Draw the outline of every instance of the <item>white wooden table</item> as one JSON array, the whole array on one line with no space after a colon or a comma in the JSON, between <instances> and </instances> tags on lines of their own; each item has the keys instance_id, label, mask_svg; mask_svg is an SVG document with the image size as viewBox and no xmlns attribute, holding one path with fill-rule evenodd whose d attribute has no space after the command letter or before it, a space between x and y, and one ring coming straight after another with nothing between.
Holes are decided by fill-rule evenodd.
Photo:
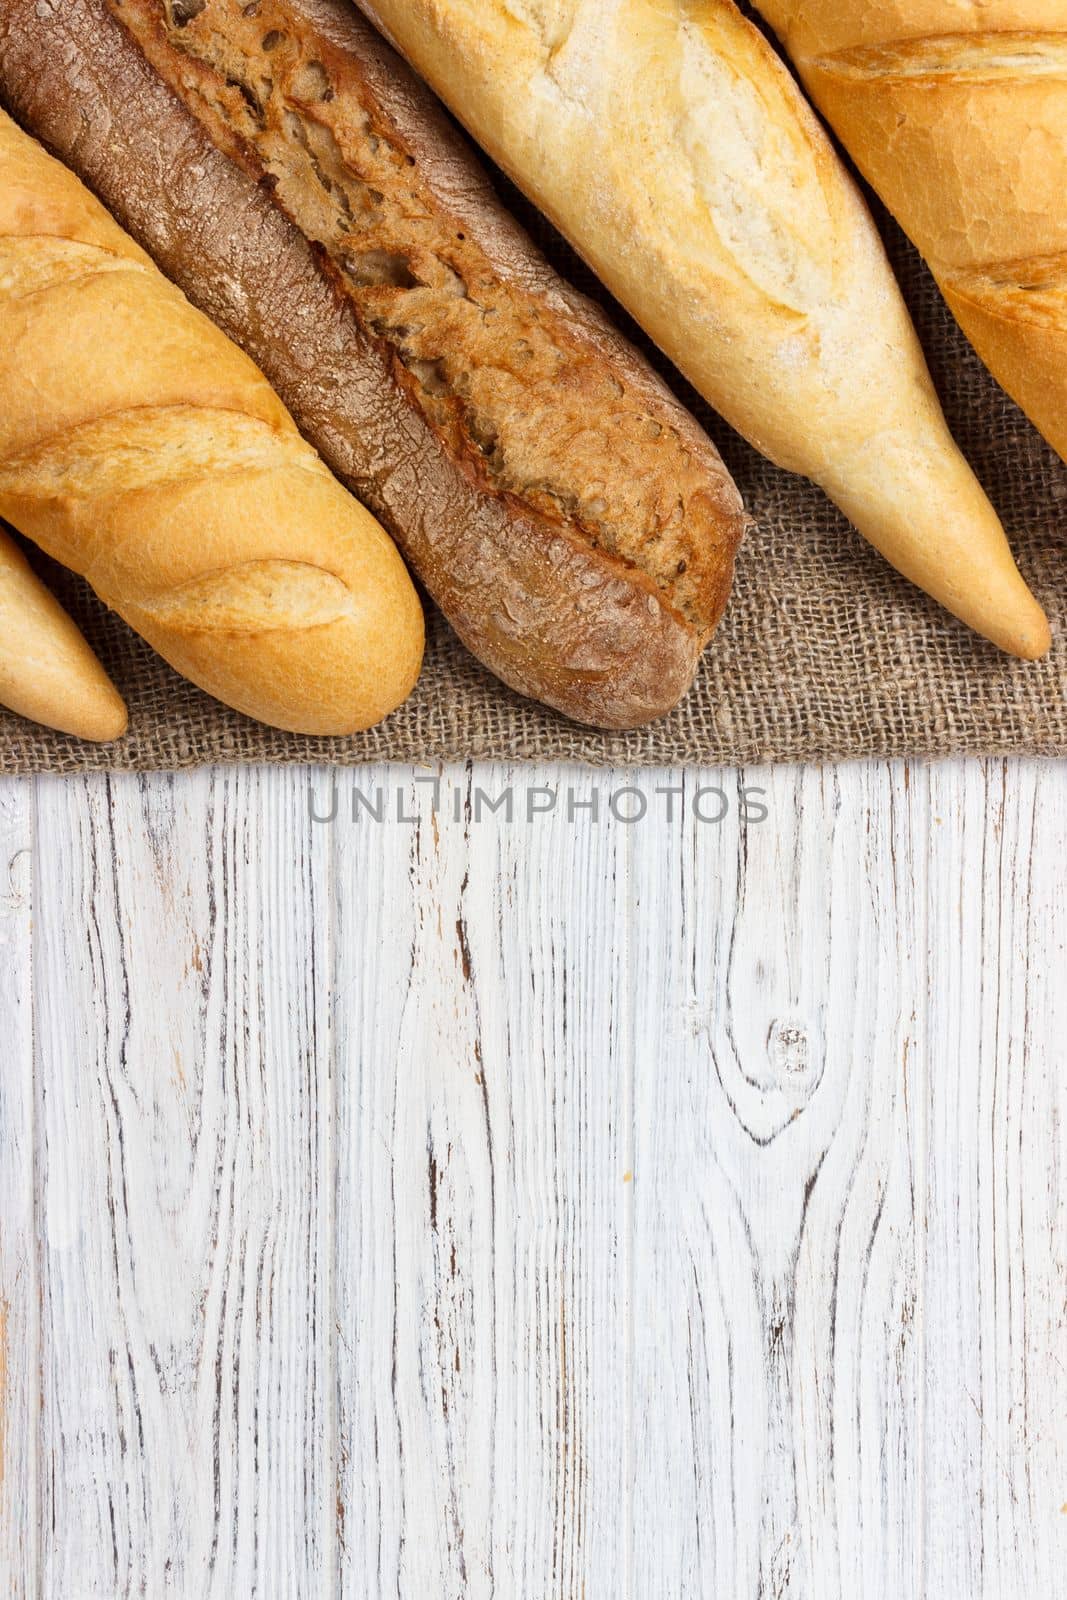
<instances>
[{"instance_id":1,"label":"white wooden table","mask_svg":"<svg viewBox=\"0 0 1067 1600\"><path fill-rule=\"evenodd\" d=\"M1067 768L999 762L701 774L446 770L439 798L407 768L338 775L339 817L312 821L331 799L326 772L234 770L170 777L0 782L0 1593L37 1598L307 1596L631 1600L1062 1600L1067 1582ZM740 819L738 785L765 788L766 821ZM379 784L392 820L350 819L353 790L375 803ZM524 820L532 789L560 782L556 809ZM495 800L511 784L515 811L475 814L479 787ZM600 787L601 817L564 808L568 783L579 803Z\"/></svg>"}]
</instances>

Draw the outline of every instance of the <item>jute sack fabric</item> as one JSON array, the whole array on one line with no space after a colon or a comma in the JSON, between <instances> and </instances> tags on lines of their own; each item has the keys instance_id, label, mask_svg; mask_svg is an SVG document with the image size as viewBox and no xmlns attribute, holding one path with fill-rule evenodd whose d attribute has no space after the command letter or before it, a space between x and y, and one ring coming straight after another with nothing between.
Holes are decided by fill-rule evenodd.
<instances>
[{"instance_id":1,"label":"jute sack fabric","mask_svg":"<svg viewBox=\"0 0 1067 1600\"><path fill-rule=\"evenodd\" d=\"M435 761L474 758L581 762L594 765L742 764L887 756L1018 753L1067 755L1067 540L1067 469L988 375L953 321L916 252L875 207L954 433L1005 522L1021 569L1050 615L1057 642L1042 664L1015 663L970 633L897 575L866 545L817 489L774 468L733 435L647 342L538 214L500 178L503 195L562 273L601 303L650 358L717 441L757 523L739 555L733 596L690 695L670 717L644 730L610 735L577 726L509 691L470 657L429 602L425 671L411 699L380 727L340 741L312 739L268 730L221 706L178 677L73 577L40 557L31 558L83 628L129 703L130 729L123 741L99 748L43 730L0 711L0 773L181 769L206 763Z\"/></svg>"}]
</instances>

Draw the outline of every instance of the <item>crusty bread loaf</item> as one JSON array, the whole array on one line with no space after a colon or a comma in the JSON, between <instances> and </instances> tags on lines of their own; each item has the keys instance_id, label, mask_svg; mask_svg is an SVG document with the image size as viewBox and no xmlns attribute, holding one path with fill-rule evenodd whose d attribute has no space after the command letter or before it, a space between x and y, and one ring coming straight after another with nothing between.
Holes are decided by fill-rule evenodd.
<instances>
[{"instance_id":1,"label":"crusty bread loaf","mask_svg":"<svg viewBox=\"0 0 1067 1600\"><path fill-rule=\"evenodd\" d=\"M745 525L740 500L711 442L597 309L562 283L495 199L483 171L428 92L344 0L257 0L257 5L164 5L156 0L114 6L129 35L100 0L75 0L44 10L33 0L6 0L0 11L0 90L24 123L73 164L174 280L259 362L323 457L380 517L468 647L508 683L586 723L633 726L671 709L687 687L728 595L734 551Z\"/></svg>"},{"instance_id":2,"label":"crusty bread loaf","mask_svg":"<svg viewBox=\"0 0 1067 1600\"><path fill-rule=\"evenodd\" d=\"M808 90L856 162L923 253L955 315L993 373L1063 456L1067 458L1067 28L1067 7L1059 0L991 0L965 5L956 0L823 0L816 6L793 0L757 0L789 51Z\"/></svg>"},{"instance_id":3,"label":"crusty bread loaf","mask_svg":"<svg viewBox=\"0 0 1067 1600\"><path fill-rule=\"evenodd\" d=\"M299 434L278 398L248 358L183 298L73 175L0 113L0 513L75 571L181 672L217 697L260 720L305 733L342 734L371 725L404 699L417 678L423 648L420 605L395 548L373 518L343 490Z\"/></svg>"},{"instance_id":4,"label":"crusty bread loaf","mask_svg":"<svg viewBox=\"0 0 1067 1600\"><path fill-rule=\"evenodd\" d=\"M91 741L110 741L122 736L128 723L124 702L72 620L38 578L12 540L0 528L0 704L21 716Z\"/></svg>"},{"instance_id":5,"label":"crusty bread loaf","mask_svg":"<svg viewBox=\"0 0 1067 1600\"><path fill-rule=\"evenodd\" d=\"M779 464L814 478L897 567L984 635L1023 657L1039 656L1049 645L1048 623L1018 574L999 523L948 433L916 339L869 215L820 126L769 45L727 0L360 0L363 6L494 157L581 251L616 295L728 421Z\"/></svg>"}]
</instances>

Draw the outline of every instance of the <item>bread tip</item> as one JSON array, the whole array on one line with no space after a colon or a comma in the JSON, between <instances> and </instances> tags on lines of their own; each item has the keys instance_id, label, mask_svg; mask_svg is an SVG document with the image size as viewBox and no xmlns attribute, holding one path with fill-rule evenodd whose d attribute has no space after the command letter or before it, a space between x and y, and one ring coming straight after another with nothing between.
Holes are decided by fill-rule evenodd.
<instances>
[{"instance_id":1,"label":"bread tip","mask_svg":"<svg viewBox=\"0 0 1067 1600\"><path fill-rule=\"evenodd\" d=\"M97 703L85 709L84 715L79 719L79 725L70 729L75 736L92 743L110 743L122 738L127 731L129 721L127 707L118 692L109 685L109 693L101 696Z\"/></svg>"},{"instance_id":2,"label":"bread tip","mask_svg":"<svg viewBox=\"0 0 1067 1600\"><path fill-rule=\"evenodd\" d=\"M1039 622L1035 620L1033 627L1023 633L1015 653L1023 660L1038 661L1048 654L1052 644L1052 634L1048 619L1041 613Z\"/></svg>"},{"instance_id":3,"label":"bread tip","mask_svg":"<svg viewBox=\"0 0 1067 1600\"><path fill-rule=\"evenodd\" d=\"M1005 653L1023 661L1038 661L1048 653L1052 644L1051 628L1044 610L1028 589L1024 589L1022 599L994 621L976 622L977 630Z\"/></svg>"}]
</instances>

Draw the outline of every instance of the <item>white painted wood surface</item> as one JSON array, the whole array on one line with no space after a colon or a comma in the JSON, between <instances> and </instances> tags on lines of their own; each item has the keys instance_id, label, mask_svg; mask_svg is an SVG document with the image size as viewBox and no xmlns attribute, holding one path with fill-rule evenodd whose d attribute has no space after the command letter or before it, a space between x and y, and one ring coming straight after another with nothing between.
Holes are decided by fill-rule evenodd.
<instances>
[{"instance_id":1,"label":"white painted wood surface","mask_svg":"<svg viewBox=\"0 0 1067 1600\"><path fill-rule=\"evenodd\" d=\"M0 1593L29 1598L298 1596L836 1600L1057 1600L1067 1592L1067 779L1061 765L1001 762L673 775L492 768L445 773L436 814L430 774L396 769L337 775L338 818L317 824L334 778L297 769L0 785ZM625 785L649 808L641 824L618 822L606 802ZM391 821L350 820L351 794L379 790ZM765 788L766 821L741 821L739 786ZM602 808L567 817L567 789ZM511 785L515 815L485 809Z\"/></svg>"},{"instance_id":2,"label":"white painted wood surface","mask_svg":"<svg viewBox=\"0 0 1067 1600\"><path fill-rule=\"evenodd\" d=\"M37 1405L39 1389L36 1354L40 1344L37 1263L34 1222L34 1141L31 958L32 924L32 792L29 785L0 780L0 1583L3 1593L19 1594L37 1568L37 1531L34 1490L38 1480L37 1443Z\"/></svg>"}]
</instances>

